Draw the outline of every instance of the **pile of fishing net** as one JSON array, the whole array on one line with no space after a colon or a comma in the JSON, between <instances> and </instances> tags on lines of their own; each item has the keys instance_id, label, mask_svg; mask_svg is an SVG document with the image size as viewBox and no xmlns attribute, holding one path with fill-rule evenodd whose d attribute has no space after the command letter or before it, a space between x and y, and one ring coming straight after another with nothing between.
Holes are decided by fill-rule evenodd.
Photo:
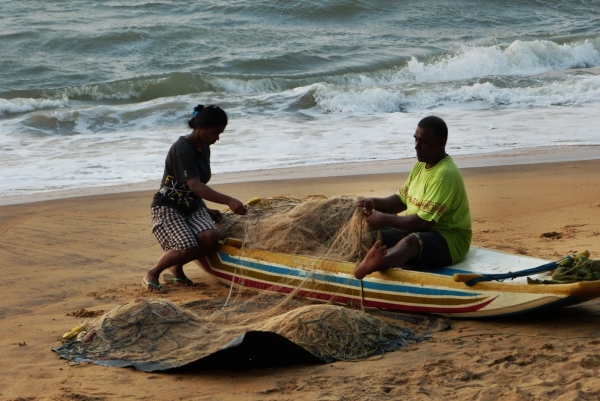
<instances>
[{"instance_id":1,"label":"pile of fishing net","mask_svg":"<svg viewBox=\"0 0 600 401\"><path fill-rule=\"evenodd\" d=\"M313 257L332 260L353 262L361 260L373 244L372 235L356 205L358 197L345 196L329 198L322 196L311 196L303 199L284 197L255 198L248 203L248 216L241 216L228 212L223 212L223 219L217 224L223 236L236 238L244 241L246 247L290 254L309 255Z\"/></svg>"},{"instance_id":2,"label":"pile of fishing net","mask_svg":"<svg viewBox=\"0 0 600 401\"><path fill-rule=\"evenodd\" d=\"M382 319L365 312L332 305L299 305L288 299L278 307L264 309L270 299L264 298L258 305L254 299L236 306L228 307L221 302L200 301L179 307L165 300L139 298L134 301L110 310L100 317L87 322L76 337L68 340L54 350L62 357L74 363L89 362L101 365L121 367L132 366L143 371L194 369L213 369L284 365L292 363L325 363L360 359L394 350L406 344L414 343L424 338L432 331L446 328L440 319L412 321L413 330L388 324Z\"/></svg>"}]
</instances>

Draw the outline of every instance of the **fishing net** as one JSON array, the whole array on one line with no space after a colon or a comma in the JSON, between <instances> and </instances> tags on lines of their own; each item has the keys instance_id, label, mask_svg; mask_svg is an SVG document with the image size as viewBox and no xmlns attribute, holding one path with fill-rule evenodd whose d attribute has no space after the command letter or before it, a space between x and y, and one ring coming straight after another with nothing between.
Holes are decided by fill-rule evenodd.
<instances>
[{"instance_id":1,"label":"fishing net","mask_svg":"<svg viewBox=\"0 0 600 401\"><path fill-rule=\"evenodd\" d=\"M166 300L138 299L132 302L112 309L102 316L86 323L77 337L54 349L62 357L76 363L91 362L99 365L120 367L133 366L142 371L170 370L198 362L221 351L241 344L248 333L275 333L311 354L316 361L326 362L355 360L392 351L404 345L414 343L424 338L429 332L420 332L388 324L384 320L360 311L332 305L304 305L280 314L246 316L240 317L240 310L233 307L195 303L180 307ZM285 346L283 348L280 358L285 358ZM200 313L212 309L210 313Z\"/></svg>"},{"instance_id":2,"label":"fishing net","mask_svg":"<svg viewBox=\"0 0 600 401\"><path fill-rule=\"evenodd\" d=\"M335 295L327 304L306 300L299 291L309 291L317 270L304 269L286 295L276 285L259 287L264 291L258 292L244 285L245 279L236 269L227 294L214 299L194 301L178 306L168 301L142 298L108 311L102 316L88 321L79 334L53 350L72 362L90 362L111 366L133 366L143 371L166 370L188 366L231 367L220 363L228 358L222 353L241 348L252 338L256 341L246 347L244 357L236 359L247 367L247 361L259 359L270 352L275 360L287 359L292 354L302 357L288 361L292 363L315 361L325 362L357 360L380 354L426 338L430 333L447 327L439 317L425 317L418 321L400 320L377 314L376 310L364 311L360 305L334 305ZM219 225L223 236L243 240L237 263L243 267L244 249L258 249L300 255L308 255L317 260L325 259L355 262L371 247L372 237L355 206L358 199L353 197L329 198L314 196L304 199L277 197L253 200L247 216L242 217L225 212ZM347 291L348 285L332 286L337 291Z\"/></svg>"},{"instance_id":3,"label":"fishing net","mask_svg":"<svg viewBox=\"0 0 600 401\"><path fill-rule=\"evenodd\" d=\"M359 261L373 245L372 234L363 220L362 215L356 207L358 197L345 196L329 198L322 196L311 196L304 199L281 197L260 198L248 206L248 217L236 215L230 212L224 212L219 227L223 236L242 239L247 248L301 255L340 261Z\"/></svg>"}]
</instances>

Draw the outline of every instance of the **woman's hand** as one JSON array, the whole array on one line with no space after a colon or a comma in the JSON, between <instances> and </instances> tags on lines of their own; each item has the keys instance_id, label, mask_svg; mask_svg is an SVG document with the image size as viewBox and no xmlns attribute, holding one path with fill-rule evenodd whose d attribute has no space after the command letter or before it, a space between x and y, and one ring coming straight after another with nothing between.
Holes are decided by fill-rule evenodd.
<instances>
[{"instance_id":1,"label":"woman's hand","mask_svg":"<svg viewBox=\"0 0 600 401\"><path fill-rule=\"evenodd\" d=\"M222 215L220 211L215 209L207 209L208 212L210 216L215 223L217 223L222 220Z\"/></svg>"},{"instance_id":2,"label":"woman's hand","mask_svg":"<svg viewBox=\"0 0 600 401\"><path fill-rule=\"evenodd\" d=\"M228 203L228 207L235 213L241 215L246 215L247 211L243 203L237 199L233 198L231 198L231 199Z\"/></svg>"}]
</instances>

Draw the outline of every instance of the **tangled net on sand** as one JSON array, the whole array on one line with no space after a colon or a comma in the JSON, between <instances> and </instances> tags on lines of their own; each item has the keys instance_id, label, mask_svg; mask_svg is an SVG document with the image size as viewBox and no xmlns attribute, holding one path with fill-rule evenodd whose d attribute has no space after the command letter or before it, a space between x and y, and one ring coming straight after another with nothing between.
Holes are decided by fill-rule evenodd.
<instances>
[{"instance_id":1,"label":"tangled net on sand","mask_svg":"<svg viewBox=\"0 0 600 401\"><path fill-rule=\"evenodd\" d=\"M222 235L245 240L248 248L302 255L309 255L313 257L341 261L359 261L373 245L371 234L367 226L363 221L360 211L355 207L359 197L344 196L329 198L322 196L311 196L304 199L281 197L262 198L249 206L248 217L242 217L226 211L219 225Z\"/></svg>"},{"instance_id":2,"label":"tangled net on sand","mask_svg":"<svg viewBox=\"0 0 600 401\"><path fill-rule=\"evenodd\" d=\"M258 326L257 330L273 331L285 337L304 348L314 355L326 361L333 360L340 360L345 361L361 359L374 355L394 350L402 346L412 337L412 333L408 330L388 325L380 319L363 312L332 305L312 305L295 309L282 315L277 316Z\"/></svg>"},{"instance_id":3,"label":"tangled net on sand","mask_svg":"<svg viewBox=\"0 0 600 401\"><path fill-rule=\"evenodd\" d=\"M55 349L62 357L77 362L89 362L111 366L134 366L143 371L165 370L184 366L208 356L233 343L245 333L257 331L275 333L291 341L324 362L356 360L396 349L408 343L414 343L417 339L411 330L389 325L380 319L362 312L331 305L307 305L281 313L242 313L234 307L227 310L217 309L210 313L198 314L189 309L177 306L165 300L143 299L114 308L101 317L89 322L77 338Z\"/></svg>"}]
</instances>

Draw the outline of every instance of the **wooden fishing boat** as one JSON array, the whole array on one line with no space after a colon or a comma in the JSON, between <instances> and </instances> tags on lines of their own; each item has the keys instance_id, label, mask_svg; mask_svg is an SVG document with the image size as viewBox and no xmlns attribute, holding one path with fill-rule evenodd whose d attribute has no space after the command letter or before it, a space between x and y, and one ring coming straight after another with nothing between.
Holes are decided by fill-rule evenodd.
<instances>
[{"instance_id":1,"label":"wooden fishing boat","mask_svg":"<svg viewBox=\"0 0 600 401\"><path fill-rule=\"evenodd\" d=\"M355 267L354 263L328 261L309 257L244 248L241 240L229 239L222 243L216 252L197 261L205 271L227 285L239 286L265 291L290 294L315 300L400 311L438 314L447 316L473 318L502 316L526 313L537 310L577 304L600 296L600 281L589 281L566 284L528 284L526 276L503 281L490 280L490 278L507 278L529 273L531 278L550 278L535 272L556 268L556 262L473 247L464 261L453 266L428 272L393 269L374 273L361 280L355 279L352 274Z\"/></svg>"}]
</instances>

